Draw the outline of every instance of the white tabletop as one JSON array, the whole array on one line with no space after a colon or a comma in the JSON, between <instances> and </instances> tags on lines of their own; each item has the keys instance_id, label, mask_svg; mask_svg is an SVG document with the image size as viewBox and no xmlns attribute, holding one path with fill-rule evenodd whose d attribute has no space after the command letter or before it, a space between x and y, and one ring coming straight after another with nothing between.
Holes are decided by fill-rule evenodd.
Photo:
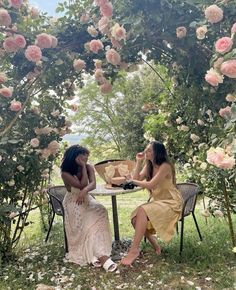
<instances>
[{"instance_id":1,"label":"white tabletop","mask_svg":"<svg viewBox=\"0 0 236 290\"><path fill-rule=\"evenodd\" d=\"M134 189L127 189L125 190L121 187L107 188L106 189L105 184L97 184L96 189L93 190L89 192L91 194L97 196L115 196L120 194L124 194L134 192L141 190L141 188L139 187L134 187Z\"/></svg>"}]
</instances>

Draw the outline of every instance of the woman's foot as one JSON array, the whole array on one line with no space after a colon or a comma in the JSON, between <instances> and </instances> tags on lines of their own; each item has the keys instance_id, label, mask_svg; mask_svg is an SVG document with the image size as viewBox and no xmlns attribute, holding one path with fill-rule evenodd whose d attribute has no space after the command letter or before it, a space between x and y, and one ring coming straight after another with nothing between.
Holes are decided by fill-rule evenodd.
<instances>
[{"instance_id":1,"label":"woman's foot","mask_svg":"<svg viewBox=\"0 0 236 290\"><path fill-rule=\"evenodd\" d=\"M140 253L140 251L139 250L135 251L131 251L133 250L129 251L128 255L121 260L121 263L122 265L131 266L134 261L139 257Z\"/></svg>"}]
</instances>

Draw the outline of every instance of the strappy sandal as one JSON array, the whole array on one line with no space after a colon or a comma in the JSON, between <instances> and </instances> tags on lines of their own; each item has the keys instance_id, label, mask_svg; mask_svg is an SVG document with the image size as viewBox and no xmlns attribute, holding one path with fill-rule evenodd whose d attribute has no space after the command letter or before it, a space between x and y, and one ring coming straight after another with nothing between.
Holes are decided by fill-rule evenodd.
<instances>
[{"instance_id":1,"label":"strappy sandal","mask_svg":"<svg viewBox=\"0 0 236 290\"><path fill-rule=\"evenodd\" d=\"M108 272L114 272L117 268L117 264L112 261L111 258L108 258L104 264L103 263L103 268Z\"/></svg>"},{"instance_id":2,"label":"strappy sandal","mask_svg":"<svg viewBox=\"0 0 236 290\"><path fill-rule=\"evenodd\" d=\"M94 267L97 268L101 267L102 265L98 258L94 257L93 256L92 262L91 262Z\"/></svg>"}]
</instances>

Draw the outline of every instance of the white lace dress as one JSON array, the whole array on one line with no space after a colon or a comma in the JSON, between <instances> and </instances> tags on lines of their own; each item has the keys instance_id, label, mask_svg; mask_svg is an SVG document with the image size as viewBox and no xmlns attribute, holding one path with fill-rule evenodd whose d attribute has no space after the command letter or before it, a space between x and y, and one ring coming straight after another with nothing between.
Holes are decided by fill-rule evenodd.
<instances>
[{"instance_id":1,"label":"white lace dress","mask_svg":"<svg viewBox=\"0 0 236 290\"><path fill-rule=\"evenodd\" d=\"M109 224L108 214L106 208L94 199L91 195L87 195L84 203L79 206L76 202L79 191L80 190L72 187L71 192L67 192L63 201L63 204L65 212L65 226L68 243L68 252L65 257L71 262L75 263L81 266L91 263L94 259L94 257L98 258L105 255L110 257L112 246L112 237Z\"/></svg>"}]
</instances>

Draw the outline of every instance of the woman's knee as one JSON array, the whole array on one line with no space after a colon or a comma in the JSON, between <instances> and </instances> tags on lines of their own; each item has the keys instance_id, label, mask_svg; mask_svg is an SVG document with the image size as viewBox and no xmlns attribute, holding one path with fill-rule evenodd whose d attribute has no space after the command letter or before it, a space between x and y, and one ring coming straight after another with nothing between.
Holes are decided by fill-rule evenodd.
<instances>
[{"instance_id":1,"label":"woman's knee","mask_svg":"<svg viewBox=\"0 0 236 290\"><path fill-rule=\"evenodd\" d=\"M136 221L136 216L132 218L131 221L132 226L135 227Z\"/></svg>"}]
</instances>

